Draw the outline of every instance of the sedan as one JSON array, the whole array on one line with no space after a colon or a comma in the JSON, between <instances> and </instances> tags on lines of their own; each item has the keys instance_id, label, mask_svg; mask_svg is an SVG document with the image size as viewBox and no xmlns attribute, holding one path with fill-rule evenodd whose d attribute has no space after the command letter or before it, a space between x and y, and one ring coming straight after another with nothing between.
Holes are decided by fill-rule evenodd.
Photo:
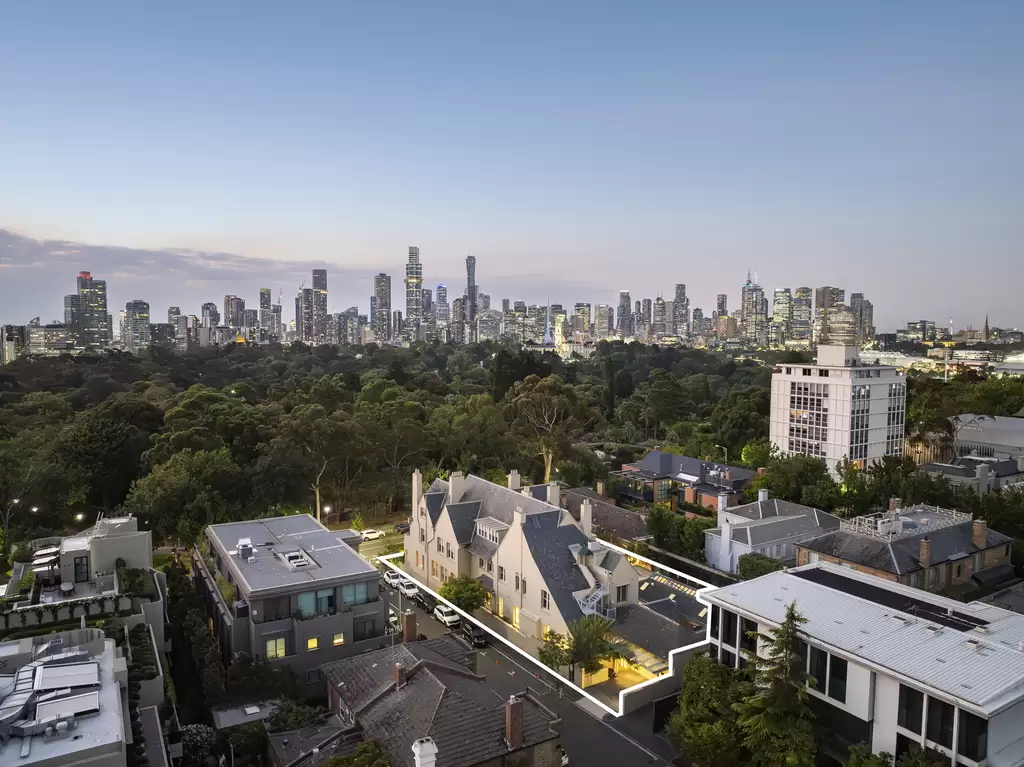
<instances>
[{"instance_id":1,"label":"sedan","mask_svg":"<svg viewBox=\"0 0 1024 767\"><path fill-rule=\"evenodd\" d=\"M394 532L404 534L410 532L410 527L409 523L405 522L394 524L393 528Z\"/></svg>"},{"instance_id":2,"label":"sedan","mask_svg":"<svg viewBox=\"0 0 1024 767\"><path fill-rule=\"evenodd\" d=\"M400 581L397 588L402 595L412 598L419 594L419 591L417 587L413 582L403 578Z\"/></svg>"},{"instance_id":3,"label":"sedan","mask_svg":"<svg viewBox=\"0 0 1024 767\"><path fill-rule=\"evenodd\" d=\"M386 584L393 588L397 588L403 579L402 575L395 571L389 569L385 573L383 577Z\"/></svg>"},{"instance_id":4,"label":"sedan","mask_svg":"<svg viewBox=\"0 0 1024 767\"><path fill-rule=\"evenodd\" d=\"M461 623L461 618L455 610L443 604L439 604L434 608L433 616L439 621L449 628L457 627Z\"/></svg>"},{"instance_id":5,"label":"sedan","mask_svg":"<svg viewBox=\"0 0 1024 767\"><path fill-rule=\"evenodd\" d=\"M384 537L384 533L382 531L374 529L369 529L362 531L362 541L376 540Z\"/></svg>"}]
</instances>

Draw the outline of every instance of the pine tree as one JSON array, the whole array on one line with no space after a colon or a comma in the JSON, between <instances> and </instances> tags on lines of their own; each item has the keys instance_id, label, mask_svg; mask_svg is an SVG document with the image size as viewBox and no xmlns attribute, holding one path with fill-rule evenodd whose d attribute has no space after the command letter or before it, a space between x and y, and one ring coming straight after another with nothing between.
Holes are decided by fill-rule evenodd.
<instances>
[{"instance_id":1,"label":"pine tree","mask_svg":"<svg viewBox=\"0 0 1024 767\"><path fill-rule=\"evenodd\" d=\"M807 676L804 659L798 651L800 644L798 629L807 620L798 613L794 602L788 606L784 622L767 634L757 634L758 645L762 647L762 654L747 652L753 673L755 692L734 705L746 747L751 755L751 763L760 767L814 767L816 747L812 713L807 704Z\"/></svg>"}]
</instances>

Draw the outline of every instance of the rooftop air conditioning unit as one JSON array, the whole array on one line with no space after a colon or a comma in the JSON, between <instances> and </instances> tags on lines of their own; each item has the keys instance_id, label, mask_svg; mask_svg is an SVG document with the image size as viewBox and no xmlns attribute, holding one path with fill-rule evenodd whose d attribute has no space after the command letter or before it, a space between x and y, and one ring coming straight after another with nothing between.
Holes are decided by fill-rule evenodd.
<instances>
[{"instance_id":1,"label":"rooftop air conditioning unit","mask_svg":"<svg viewBox=\"0 0 1024 767\"><path fill-rule=\"evenodd\" d=\"M256 563L257 559L253 556L249 556L246 561L251 564L252 564Z\"/></svg>"}]
</instances>

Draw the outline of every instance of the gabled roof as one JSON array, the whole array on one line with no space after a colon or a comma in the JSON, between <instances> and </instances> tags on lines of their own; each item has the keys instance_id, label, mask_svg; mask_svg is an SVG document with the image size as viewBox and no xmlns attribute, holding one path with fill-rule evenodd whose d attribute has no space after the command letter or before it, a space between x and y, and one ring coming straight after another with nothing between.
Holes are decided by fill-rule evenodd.
<instances>
[{"instance_id":1,"label":"gabled roof","mask_svg":"<svg viewBox=\"0 0 1024 767\"><path fill-rule=\"evenodd\" d=\"M660 613L641 604L629 604L616 608L616 623L612 629L613 633L644 649L660 658L667 659L672 650L703 640L705 636L704 629L694 630Z\"/></svg>"},{"instance_id":2,"label":"gabled roof","mask_svg":"<svg viewBox=\"0 0 1024 767\"><path fill-rule=\"evenodd\" d=\"M647 525L643 516L637 512L621 508L611 503L589 488L583 487L565 490L565 501L567 509L576 521L580 521L580 509L585 498L591 501L593 524L620 538L627 540L634 540L648 535Z\"/></svg>"},{"instance_id":3,"label":"gabled roof","mask_svg":"<svg viewBox=\"0 0 1024 767\"><path fill-rule=\"evenodd\" d=\"M785 517L807 515L818 510L813 507L776 499L763 500L728 508L726 512L731 515L740 516L750 520L765 519L771 517Z\"/></svg>"},{"instance_id":4,"label":"gabled roof","mask_svg":"<svg viewBox=\"0 0 1024 767\"><path fill-rule=\"evenodd\" d=\"M363 728L366 738L376 741L394 767L414 767L411 744L419 738L432 737L438 749L437 767L467 767L497 760L509 753L505 740L505 699L487 685L485 677L476 675L432 646L437 643L455 644L451 639L443 638L383 649L328 664L323 667L330 684L336 689L341 700ZM559 737L549 726L556 716L529 698L523 701L524 745L529 747ZM393 677L396 662L406 666L407 682L397 689Z\"/></svg>"},{"instance_id":5,"label":"gabled roof","mask_svg":"<svg viewBox=\"0 0 1024 767\"><path fill-rule=\"evenodd\" d=\"M512 523L516 507L520 507L526 515L551 511L559 508L530 495L524 495L521 491L510 490L506 486L493 483L471 474L463 477L463 491L457 505L473 502L480 502L480 514L492 517L508 526ZM439 490L448 491L449 483L441 480L435 480L428 492Z\"/></svg>"},{"instance_id":6,"label":"gabled roof","mask_svg":"<svg viewBox=\"0 0 1024 767\"><path fill-rule=\"evenodd\" d=\"M481 501L465 501L455 504L448 504L447 508L450 520L458 543L464 545L468 544L474 536L475 523L481 509Z\"/></svg>"},{"instance_id":7,"label":"gabled roof","mask_svg":"<svg viewBox=\"0 0 1024 767\"><path fill-rule=\"evenodd\" d=\"M748 469L720 464L716 462L702 460L663 451L654 450L642 459L629 465L646 472L650 472L656 476L668 476L675 477L682 473L705 481L709 481L708 471L712 469L724 470L730 472L730 480L734 487L743 487L755 476L755 472Z\"/></svg>"},{"instance_id":8,"label":"gabled roof","mask_svg":"<svg viewBox=\"0 0 1024 767\"><path fill-rule=\"evenodd\" d=\"M436 478L424 495L427 508L432 524L436 526L441 514L447 494L447 484Z\"/></svg>"},{"instance_id":9,"label":"gabled roof","mask_svg":"<svg viewBox=\"0 0 1024 767\"><path fill-rule=\"evenodd\" d=\"M558 525L558 515L553 513L526 517L523 524L523 534L532 557L562 618L568 623L583 615L572 593L589 588L589 584L569 550L571 544L585 546L589 541L582 531L574 525Z\"/></svg>"},{"instance_id":10,"label":"gabled roof","mask_svg":"<svg viewBox=\"0 0 1024 767\"><path fill-rule=\"evenodd\" d=\"M800 536L819 536L839 528L840 520L831 514L809 507L801 507L809 513L790 516L768 516L730 525L731 539L754 547L766 545L778 541L784 541ZM709 529L705 534L721 537L724 527Z\"/></svg>"}]
</instances>

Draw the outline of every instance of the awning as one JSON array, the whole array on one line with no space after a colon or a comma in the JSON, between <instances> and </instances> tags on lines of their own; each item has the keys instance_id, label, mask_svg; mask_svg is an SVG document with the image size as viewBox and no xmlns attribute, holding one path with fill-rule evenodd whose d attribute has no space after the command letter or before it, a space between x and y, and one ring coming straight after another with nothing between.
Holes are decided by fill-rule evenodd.
<instances>
[{"instance_id":1,"label":"awning","mask_svg":"<svg viewBox=\"0 0 1024 767\"><path fill-rule=\"evenodd\" d=\"M1003 564L973 574L972 579L982 586L989 587L996 586L1016 579L1013 567L1008 564Z\"/></svg>"},{"instance_id":2,"label":"awning","mask_svg":"<svg viewBox=\"0 0 1024 767\"><path fill-rule=\"evenodd\" d=\"M49 565L55 562L59 559L59 553L53 555L38 557L33 560L32 565L35 566Z\"/></svg>"},{"instance_id":3,"label":"awning","mask_svg":"<svg viewBox=\"0 0 1024 767\"><path fill-rule=\"evenodd\" d=\"M46 557L44 556L59 554L61 549L58 547L47 547L49 548L39 549L33 552L33 557L35 558Z\"/></svg>"}]
</instances>

